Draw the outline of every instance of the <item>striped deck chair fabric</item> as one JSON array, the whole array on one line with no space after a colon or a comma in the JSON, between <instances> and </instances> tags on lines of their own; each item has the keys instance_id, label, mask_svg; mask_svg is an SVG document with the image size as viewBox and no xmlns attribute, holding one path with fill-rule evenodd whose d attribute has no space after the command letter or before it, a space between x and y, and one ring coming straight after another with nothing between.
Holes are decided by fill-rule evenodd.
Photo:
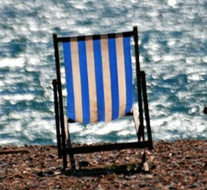
<instances>
[{"instance_id":1,"label":"striped deck chair fabric","mask_svg":"<svg viewBox=\"0 0 207 190\"><path fill-rule=\"evenodd\" d=\"M130 37L131 33L119 33L117 34L74 37L70 37L68 41L63 43L64 61L66 73L67 93L67 109L68 117L73 120L82 123L94 123L102 121L106 121L107 122L123 116L131 111L133 103L132 65L131 54Z\"/></svg>"}]
</instances>

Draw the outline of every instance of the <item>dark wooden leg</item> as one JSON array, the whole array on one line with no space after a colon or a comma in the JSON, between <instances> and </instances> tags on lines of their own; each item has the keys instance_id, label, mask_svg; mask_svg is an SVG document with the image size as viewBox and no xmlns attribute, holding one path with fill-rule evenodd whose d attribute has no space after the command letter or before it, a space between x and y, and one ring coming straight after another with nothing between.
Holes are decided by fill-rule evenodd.
<instances>
[{"instance_id":1,"label":"dark wooden leg","mask_svg":"<svg viewBox=\"0 0 207 190\"><path fill-rule=\"evenodd\" d=\"M55 113L56 125L56 130L57 140L58 156L60 158L62 157L61 152L61 145L62 147L61 143L60 130L60 120L59 116L60 118L59 109L58 97L57 90L57 80L53 80L53 81L52 85L53 83L54 100Z\"/></svg>"},{"instance_id":2,"label":"dark wooden leg","mask_svg":"<svg viewBox=\"0 0 207 190\"><path fill-rule=\"evenodd\" d=\"M76 171L75 161L74 156L73 154L69 154L70 159L71 169L72 173L75 173Z\"/></svg>"},{"instance_id":3,"label":"dark wooden leg","mask_svg":"<svg viewBox=\"0 0 207 190\"><path fill-rule=\"evenodd\" d=\"M67 155L63 155L63 170L66 170L67 166Z\"/></svg>"},{"instance_id":4,"label":"dark wooden leg","mask_svg":"<svg viewBox=\"0 0 207 190\"><path fill-rule=\"evenodd\" d=\"M148 102L146 88L146 81L145 72L143 71L141 71L142 85L142 86L144 105L145 114L146 124L147 129L148 141L150 143L149 146L150 149L153 149L152 137L151 132L150 120L149 113Z\"/></svg>"}]
</instances>

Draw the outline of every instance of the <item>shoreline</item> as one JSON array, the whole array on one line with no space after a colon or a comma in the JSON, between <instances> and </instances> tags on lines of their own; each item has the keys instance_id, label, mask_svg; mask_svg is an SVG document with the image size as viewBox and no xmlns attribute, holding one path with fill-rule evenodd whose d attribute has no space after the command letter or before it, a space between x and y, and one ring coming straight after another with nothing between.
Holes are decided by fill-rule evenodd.
<instances>
[{"instance_id":1,"label":"shoreline","mask_svg":"<svg viewBox=\"0 0 207 190\"><path fill-rule=\"evenodd\" d=\"M189 140L185 139L186 140L166 141L160 141L154 142L154 149L148 152L147 158L151 168L149 172L145 172L140 170L134 171L136 170L118 172L110 170L105 170L101 173L94 172L90 173L85 173L80 171L77 175L72 176L70 172L70 165L64 173L62 170L62 159L58 159L56 146L50 145L36 145L19 147L15 146L4 146L0 147L0 151L16 150L20 149L26 152L16 153L1 154L0 171L0 189L95 189L99 190L112 189L192 189L207 189L207 140L197 140L193 139ZM90 167L107 166L117 164L115 165L134 163L140 163L142 149L129 149L127 150L102 152L89 154L75 155L76 163L83 161L86 161L90 163Z\"/></svg>"}]
</instances>

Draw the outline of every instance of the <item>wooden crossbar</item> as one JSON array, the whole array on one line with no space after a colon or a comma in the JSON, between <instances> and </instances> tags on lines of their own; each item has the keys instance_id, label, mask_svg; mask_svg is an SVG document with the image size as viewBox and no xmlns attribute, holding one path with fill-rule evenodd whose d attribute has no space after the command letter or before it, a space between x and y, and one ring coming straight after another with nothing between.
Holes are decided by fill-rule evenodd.
<instances>
[{"instance_id":1,"label":"wooden crossbar","mask_svg":"<svg viewBox=\"0 0 207 190\"><path fill-rule=\"evenodd\" d=\"M126 143L110 144L99 145L91 146L93 145L87 146L78 147L68 148L62 149L62 154L66 154L70 152L72 154L81 154L97 152L103 151L120 150L126 149L141 148L149 147L150 146L150 142L146 141L142 142L130 142Z\"/></svg>"}]
</instances>

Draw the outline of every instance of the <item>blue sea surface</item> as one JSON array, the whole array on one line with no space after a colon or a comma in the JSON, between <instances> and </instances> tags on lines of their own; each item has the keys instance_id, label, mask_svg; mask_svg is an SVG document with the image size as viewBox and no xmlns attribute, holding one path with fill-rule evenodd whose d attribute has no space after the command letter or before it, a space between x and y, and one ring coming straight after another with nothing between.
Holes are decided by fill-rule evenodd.
<instances>
[{"instance_id":1,"label":"blue sea surface","mask_svg":"<svg viewBox=\"0 0 207 190\"><path fill-rule=\"evenodd\" d=\"M138 26L139 32L140 60L142 69L146 71L148 96L153 140L200 139L207 139L207 116L203 114L203 109L207 102L207 2L203 0L141 0L118 0L114 1L108 0L61 0L57 1L53 0L17 0L0 1L0 131L0 145L49 144L56 144L56 137L53 98L52 81L55 77L55 66L52 33L60 35L77 35L127 31L132 30L133 26ZM106 124L90 125L83 127L78 124L70 125L73 142L87 142L85 143L108 141L132 141L136 139L134 131L132 118ZM66 92L64 88L64 97Z\"/></svg>"}]
</instances>

